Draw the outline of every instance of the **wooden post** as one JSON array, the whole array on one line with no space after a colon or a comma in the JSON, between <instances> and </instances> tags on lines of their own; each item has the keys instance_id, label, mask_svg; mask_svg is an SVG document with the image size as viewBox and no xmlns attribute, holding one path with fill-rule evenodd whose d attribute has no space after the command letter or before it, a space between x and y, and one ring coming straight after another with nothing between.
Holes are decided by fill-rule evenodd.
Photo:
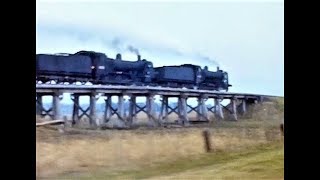
<instances>
[{"instance_id":1,"label":"wooden post","mask_svg":"<svg viewBox=\"0 0 320 180\"><path fill-rule=\"evenodd\" d=\"M79 105L80 107L79 100L79 95L75 94L73 96L73 104L74 102L73 107L72 123L73 125L78 123L79 121Z\"/></svg>"},{"instance_id":2,"label":"wooden post","mask_svg":"<svg viewBox=\"0 0 320 180\"><path fill-rule=\"evenodd\" d=\"M134 101L133 112L134 120L138 119L137 118L137 106L136 101L136 97L135 95Z\"/></svg>"},{"instance_id":3,"label":"wooden post","mask_svg":"<svg viewBox=\"0 0 320 180\"><path fill-rule=\"evenodd\" d=\"M224 116L221 105L219 101L219 99L215 99L215 111L218 118L219 119L224 119Z\"/></svg>"},{"instance_id":4,"label":"wooden post","mask_svg":"<svg viewBox=\"0 0 320 180\"><path fill-rule=\"evenodd\" d=\"M161 124L163 124L163 113L165 106L165 100L166 100L162 95L161 99L162 98L161 102L161 106L159 115L158 122Z\"/></svg>"},{"instance_id":5,"label":"wooden post","mask_svg":"<svg viewBox=\"0 0 320 180\"><path fill-rule=\"evenodd\" d=\"M62 119L60 105L60 100L63 98L59 96L61 95L60 94L59 92L55 92L53 95L52 108L53 106L52 110L53 108L53 119L56 120L60 120Z\"/></svg>"},{"instance_id":6,"label":"wooden post","mask_svg":"<svg viewBox=\"0 0 320 180\"><path fill-rule=\"evenodd\" d=\"M62 128L65 129L67 127L69 127L69 125L68 121L67 116L63 116L63 119L64 123L62 124Z\"/></svg>"},{"instance_id":7,"label":"wooden post","mask_svg":"<svg viewBox=\"0 0 320 180\"><path fill-rule=\"evenodd\" d=\"M118 98L118 113L120 117L120 120L124 121L124 100L123 95L119 95Z\"/></svg>"},{"instance_id":8,"label":"wooden post","mask_svg":"<svg viewBox=\"0 0 320 180\"><path fill-rule=\"evenodd\" d=\"M242 113L245 114L246 112L246 100L244 98L242 101Z\"/></svg>"},{"instance_id":9,"label":"wooden post","mask_svg":"<svg viewBox=\"0 0 320 180\"><path fill-rule=\"evenodd\" d=\"M232 112L233 118L234 120L238 120L237 113L237 99L233 98L232 100L231 98L232 108Z\"/></svg>"},{"instance_id":10,"label":"wooden post","mask_svg":"<svg viewBox=\"0 0 320 180\"><path fill-rule=\"evenodd\" d=\"M135 119L136 115L135 116L136 111L135 113L136 105L136 96L132 95L131 94L129 104L129 108L128 123L128 124L130 128L132 124Z\"/></svg>"},{"instance_id":11,"label":"wooden post","mask_svg":"<svg viewBox=\"0 0 320 180\"><path fill-rule=\"evenodd\" d=\"M203 114L202 109L202 105L201 107L202 102L202 98L200 97L197 98L198 104L197 110L198 108L197 113L197 120L201 120L199 121L203 120L203 116L200 116Z\"/></svg>"},{"instance_id":12,"label":"wooden post","mask_svg":"<svg viewBox=\"0 0 320 180\"><path fill-rule=\"evenodd\" d=\"M180 96L181 106L181 112L182 110L181 114L182 120L183 125L189 125L189 120L187 116L187 96L183 95Z\"/></svg>"},{"instance_id":13,"label":"wooden post","mask_svg":"<svg viewBox=\"0 0 320 180\"><path fill-rule=\"evenodd\" d=\"M154 121L153 115L153 111L154 107L153 109L154 97L153 99L154 95L150 94L147 96L146 109L147 107L147 112L149 123L151 126L155 126L156 125Z\"/></svg>"},{"instance_id":14,"label":"wooden post","mask_svg":"<svg viewBox=\"0 0 320 180\"><path fill-rule=\"evenodd\" d=\"M96 94L97 93L93 92L90 95L90 116L89 121L90 119L90 125L94 127L96 127L97 126L96 119Z\"/></svg>"},{"instance_id":15,"label":"wooden post","mask_svg":"<svg viewBox=\"0 0 320 180\"><path fill-rule=\"evenodd\" d=\"M183 123L182 118L182 108L181 97L178 97L178 109L177 107L178 111L178 123L181 124Z\"/></svg>"},{"instance_id":16,"label":"wooden post","mask_svg":"<svg viewBox=\"0 0 320 180\"><path fill-rule=\"evenodd\" d=\"M38 115L42 115L43 102L42 101L42 95L41 94L37 94L36 97L36 114Z\"/></svg>"},{"instance_id":17,"label":"wooden post","mask_svg":"<svg viewBox=\"0 0 320 180\"><path fill-rule=\"evenodd\" d=\"M164 117L165 122L168 122L168 111L169 107L167 106L169 106L168 101L169 101L169 97L168 96L164 96L165 104L165 115L164 113L165 119Z\"/></svg>"},{"instance_id":18,"label":"wooden post","mask_svg":"<svg viewBox=\"0 0 320 180\"><path fill-rule=\"evenodd\" d=\"M202 114L205 118L205 120L206 120L210 119L208 117L207 108L205 103L206 101L206 97L203 97L202 95L201 100L201 108Z\"/></svg>"},{"instance_id":19,"label":"wooden post","mask_svg":"<svg viewBox=\"0 0 320 180\"><path fill-rule=\"evenodd\" d=\"M213 150L211 146L211 139L210 132L208 130L204 130L203 132L203 136L205 148L206 152L212 152Z\"/></svg>"},{"instance_id":20,"label":"wooden post","mask_svg":"<svg viewBox=\"0 0 320 180\"><path fill-rule=\"evenodd\" d=\"M281 135L284 136L284 123L281 123L280 126Z\"/></svg>"},{"instance_id":21,"label":"wooden post","mask_svg":"<svg viewBox=\"0 0 320 180\"><path fill-rule=\"evenodd\" d=\"M244 115L246 111L246 100L244 99L242 99L240 104L237 108L237 112L241 115Z\"/></svg>"},{"instance_id":22,"label":"wooden post","mask_svg":"<svg viewBox=\"0 0 320 180\"><path fill-rule=\"evenodd\" d=\"M110 120L112 112L111 105L112 107L112 97L111 95L107 95L107 99L105 99L105 109L104 118L104 122L106 123Z\"/></svg>"}]
</instances>

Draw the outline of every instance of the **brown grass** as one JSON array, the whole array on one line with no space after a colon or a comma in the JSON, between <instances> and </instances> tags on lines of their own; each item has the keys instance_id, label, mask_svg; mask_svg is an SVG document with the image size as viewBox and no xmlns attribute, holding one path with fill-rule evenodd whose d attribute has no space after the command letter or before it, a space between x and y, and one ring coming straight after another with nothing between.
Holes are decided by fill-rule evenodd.
<instances>
[{"instance_id":1,"label":"brown grass","mask_svg":"<svg viewBox=\"0 0 320 180\"><path fill-rule=\"evenodd\" d=\"M60 133L56 130L52 128L41 127L37 129L37 138L36 143L37 147L36 166L37 171L36 174L38 178L55 177L65 174L74 174L89 173L101 169L106 172L116 173L122 170L133 170L148 166L149 167L155 166L160 163L190 157L195 157L205 153L202 132L205 128L140 129L132 130L108 130L102 131L71 129L66 129L65 133ZM213 125L209 128L212 136L212 144L215 151L231 152L245 149L249 147L268 143L271 141L281 141L281 134L279 128L282 112L278 112L274 105L265 104L257 108L251 119L241 120L237 122L223 121L214 121Z\"/></svg>"}]
</instances>

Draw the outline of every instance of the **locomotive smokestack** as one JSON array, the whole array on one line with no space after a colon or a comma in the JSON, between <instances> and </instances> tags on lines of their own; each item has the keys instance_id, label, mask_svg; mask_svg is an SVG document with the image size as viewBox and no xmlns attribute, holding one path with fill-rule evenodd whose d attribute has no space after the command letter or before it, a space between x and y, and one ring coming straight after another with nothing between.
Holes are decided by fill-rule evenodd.
<instances>
[{"instance_id":1,"label":"locomotive smokestack","mask_svg":"<svg viewBox=\"0 0 320 180\"><path fill-rule=\"evenodd\" d=\"M118 53L116 56L116 60L122 60L121 56L122 55Z\"/></svg>"},{"instance_id":2,"label":"locomotive smokestack","mask_svg":"<svg viewBox=\"0 0 320 180\"><path fill-rule=\"evenodd\" d=\"M219 66L217 66L217 71L219 71Z\"/></svg>"},{"instance_id":3,"label":"locomotive smokestack","mask_svg":"<svg viewBox=\"0 0 320 180\"><path fill-rule=\"evenodd\" d=\"M138 59L139 62L141 59L141 55L137 55Z\"/></svg>"}]
</instances>

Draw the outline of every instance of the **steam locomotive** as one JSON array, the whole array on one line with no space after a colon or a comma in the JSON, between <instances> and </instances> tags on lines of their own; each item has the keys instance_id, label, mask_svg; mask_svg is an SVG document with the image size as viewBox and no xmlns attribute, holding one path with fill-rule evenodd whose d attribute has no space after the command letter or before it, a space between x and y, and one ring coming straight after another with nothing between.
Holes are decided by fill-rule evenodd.
<instances>
[{"instance_id":1,"label":"steam locomotive","mask_svg":"<svg viewBox=\"0 0 320 180\"><path fill-rule=\"evenodd\" d=\"M228 91L228 87L230 87L228 80L228 73L223 71L218 68L216 72L209 71L207 66L203 69L199 66L191 64L185 64L178 66L171 66L153 67L153 63L144 59L141 60L141 56L139 55L137 61L130 61L122 60L121 54L117 54L115 59L109 58L103 53L91 51L80 51L73 54L36 54L36 80L37 82L47 83L53 81L57 83L63 83L67 82L71 84L76 82L98 84L123 85L150 86L155 86L181 88L191 88L211 90L223 90Z\"/></svg>"}]
</instances>

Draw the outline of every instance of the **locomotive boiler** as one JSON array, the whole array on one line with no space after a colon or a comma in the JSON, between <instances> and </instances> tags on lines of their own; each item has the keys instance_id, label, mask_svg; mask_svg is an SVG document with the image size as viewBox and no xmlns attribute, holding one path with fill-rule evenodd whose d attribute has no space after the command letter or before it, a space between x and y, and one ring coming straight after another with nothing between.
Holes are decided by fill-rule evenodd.
<instances>
[{"instance_id":1,"label":"locomotive boiler","mask_svg":"<svg viewBox=\"0 0 320 180\"><path fill-rule=\"evenodd\" d=\"M117 83L121 82L121 84L129 84L142 85L151 83L154 72L153 65L153 63L144 59L142 60L141 61L141 56L139 54L137 61L128 61L122 60L121 55L122 54L117 54L116 59L107 58L106 62L110 68L110 72L109 70L108 73L105 77L105 81L106 83L110 82Z\"/></svg>"},{"instance_id":2,"label":"locomotive boiler","mask_svg":"<svg viewBox=\"0 0 320 180\"><path fill-rule=\"evenodd\" d=\"M219 69L219 67L217 67L217 71L209 71L207 66L206 65L202 71L202 82L200 86L201 89L208 89L206 90L214 89L218 91L220 90L224 90L228 91L228 88L233 85L230 85L229 82L228 77L228 73L224 71Z\"/></svg>"}]
</instances>

